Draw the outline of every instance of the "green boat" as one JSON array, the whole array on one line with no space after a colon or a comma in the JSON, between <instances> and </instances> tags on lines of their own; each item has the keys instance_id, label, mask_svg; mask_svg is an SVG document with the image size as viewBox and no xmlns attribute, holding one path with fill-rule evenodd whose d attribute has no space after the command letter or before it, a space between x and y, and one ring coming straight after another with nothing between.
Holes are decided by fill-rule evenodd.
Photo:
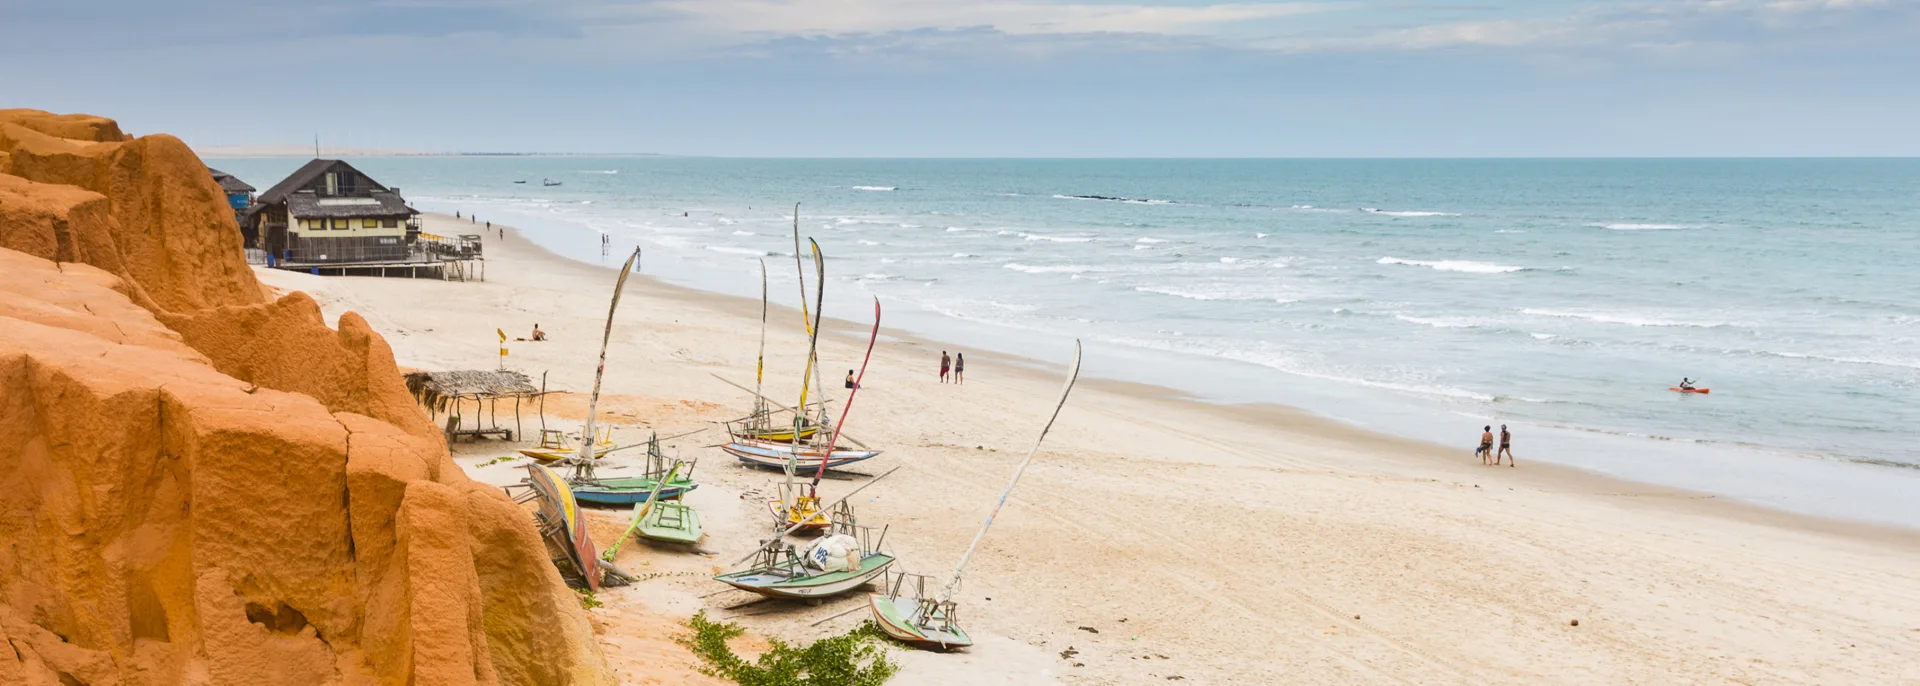
<instances>
[{"instance_id":1,"label":"green boat","mask_svg":"<svg viewBox=\"0 0 1920 686\"><path fill-rule=\"evenodd\" d=\"M659 541L688 544L698 543L703 534L698 513L690 506L676 500L656 502L649 510L644 502L635 506L635 515L643 517L637 528L637 532L640 536Z\"/></svg>"},{"instance_id":2,"label":"green boat","mask_svg":"<svg viewBox=\"0 0 1920 686\"><path fill-rule=\"evenodd\" d=\"M902 596L897 588L890 594L869 594L871 613L877 627L892 638L917 647L946 650L973 646L972 638L958 625L956 604L952 602Z\"/></svg>"},{"instance_id":3,"label":"green boat","mask_svg":"<svg viewBox=\"0 0 1920 686\"><path fill-rule=\"evenodd\" d=\"M827 571L808 566L792 544L786 542L784 534L791 533L792 527L765 541L757 552L749 556L753 563L741 571L717 575L714 579L740 589L772 597L797 598L821 598L845 593L864 586L888 570L896 560L892 554L881 552L887 529L859 525L844 497L836 505L831 534L853 536L860 552L858 567L849 570Z\"/></svg>"},{"instance_id":4,"label":"green boat","mask_svg":"<svg viewBox=\"0 0 1920 686\"><path fill-rule=\"evenodd\" d=\"M763 548L760 560L746 570L715 576L716 580L741 589L768 596L790 598L821 598L845 593L865 585L888 569L896 561L892 555L878 552L863 552L859 570L823 572L806 567L790 545L779 545Z\"/></svg>"}]
</instances>

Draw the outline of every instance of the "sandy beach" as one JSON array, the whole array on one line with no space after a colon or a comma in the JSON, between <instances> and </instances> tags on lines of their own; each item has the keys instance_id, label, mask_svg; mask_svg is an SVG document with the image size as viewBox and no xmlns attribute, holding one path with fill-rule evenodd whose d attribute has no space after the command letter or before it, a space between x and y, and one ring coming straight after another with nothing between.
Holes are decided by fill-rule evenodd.
<instances>
[{"instance_id":1,"label":"sandy beach","mask_svg":"<svg viewBox=\"0 0 1920 686\"><path fill-rule=\"evenodd\" d=\"M1150 386L1104 380L1090 367L1032 468L969 567L958 601L979 646L958 655L897 650L901 684L1390 683L1499 684L1570 683L1920 683L1920 533L1777 512L1706 495L1602 477L1529 459L1524 435L1516 440L1519 468L1481 466L1468 445L1440 446L1369 433L1285 407L1216 405ZM858 594L818 604L757 603L706 578L754 548L768 530L765 503L780 475L742 468L712 446L724 436L712 422L746 414L752 399L712 375L751 385L761 304L646 280L644 270L620 308L609 353L601 415L624 441L710 428L672 443L682 457L699 458L692 496L709 533L698 552L626 544L619 562L646 580L604 593L593 617L607 656L628 683L698 683L689 656L666 640L680 621L702 607L764 636L800 641L844 632L865 618ZM865 474L902 469L854 498L863 523L890 526L885 542L912 573L947 574L1045 418L1071 350L1033 361L970 352L966 385L941 384L935 374L942 344L884 332L846 431L886 454L857 466ZM390 342L400 366L428 370L495 368L498 329L523 338L537 322L551 340L509 343L507 363L556 389L584 393L590 386L613 270L550 255L509 230L487 237L485 282L335 277L257 270L269 286L311 293L331 321L356 311ZM821 355L835 405L845 397L836 380L860 361L871 304L829 291ZM775 293L766 367L769 396L796 397L805 344L793 293ZM454 445L457 459L476 480L517 482L521 461L480 464L511 453L515 444L481 440ZM569 395L550 400L547 421L576 427L585 403ZM624 512L595 511L599 546L612 545ZM432 214L428 233L474 233L472 224ZM827 480L822 494L836 498L858 482Z\"/></svg>"}]
</instances>

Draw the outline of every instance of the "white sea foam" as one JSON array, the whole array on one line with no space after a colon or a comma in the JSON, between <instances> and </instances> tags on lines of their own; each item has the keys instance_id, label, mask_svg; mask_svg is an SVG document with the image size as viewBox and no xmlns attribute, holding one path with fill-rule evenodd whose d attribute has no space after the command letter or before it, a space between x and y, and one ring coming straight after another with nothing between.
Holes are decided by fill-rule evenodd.
<instances>
[{"instance_id":1,"label":"white sea foam","mask_svg":"<svg viewBox=\"0 0 1920 686\"><path fill-rule=\"evenodd\" d=\"M971 230L966 228L960 227L946 227L944 231L951 232L966 232Z\"/></svg>"},{"instance_id":2,"label":"white sea foam","mask_svg":"<svg viewBox=\"0 0 1920 686\"><path fill-rule=\"evenodd\" d=\"M1173 287L1157 285L1134 286L1134 291L1201 301L1269 301L1281 304L1299 302L1295 299L1275 297L1270 288L1249 287L1230 284L1218 284L1211 287Z\"/></svg>"},{"instance_id":3,"label":"white sea foam","mask_svg":"<svg viewBox=\"0 0 1920 686\"><path fill-rule=\"evenodd\" d=\"M753 232L741 230L736 230L732 232L732 235L739 236L750 236L757 235Z\"/></svg>"},{"instance_id":4,"label":"white sea foam","mask_svg":"<svg viewBox=\"0 0 1920 686\"><path fill-rule=\"evenodd\" d=\"M1463 260L1443 260L1435 261L1411 260L1388 256L1380 258L1377 264L1420 266L1431 268L1435 270L1487 274L1520 272L1528 269L1525 267L1500 265L1495 263Z\"/></svg>"},{"instance_id":5,"label":"white sea foam","mask_svg":"<svg viewBox=\"0 0 1920 686\"><path fill-rule=\"evenodd\" d=\"M1544 333L1532 333L1531 336L1538 340L1551 340L1557 338L1557 335Z\"/></svg>"},{"instance_id":6,"label":"white sea foam","mask_svg":"<svg viewBox=\"0 0 1920 686\"><path fill-rule=\"evenodd\" d=\"M1010 262L1002 265L1003 268L1032 274L1061 273L1075 274L1093 271L1094 268L1081 265L1028 265Z\"/></svg>"},{"instance_id":7,"label":"white sea foam","mask_svg":"<svg viewBox=\"0 0 1920 686\"><path fill-rule=\"evenodd\" d=\"M1270 235L1266 233L1255 233L1255 237L1259 239L1264 239Z\"/></svg>"},{"instance_id":8,"label":"white sea foam","mask_svg":"<svg viewBox=\"0 0 1920 686\"><path fill-rule=\"evenodd\" d=\"M1152 237L1143 237L1136 240L1136 243L1147 244L1154 244L1167 242L1166 240Z\"/></svg>"},{"instance_id":9,"label":"white sea foam","mask_svg":"<svg viewBox=\"0 0 1920 686\"><path fill-rule=\"evenodd\" d=\"M1240 258L1232 257L1220 257L1219 260L1222 263L1231 264L1241 262Z\"/></svg>"},{"instance_id":10,"label":"white sea foam","mask_svg":"<svg viewBox=\"0 0 1920 686\"><path fill-rule=\"evenodd\" d=\"M892 191L897 190L897 187L891 186L881 186L858 185L849 187L854 190L871 191Z\"/></svg>"},{"instance_id":11,"label":"white sea foam","mask_svg":"<svg viewBox=\"0 0 1920 686\"><path fill-rule=\"evenodd\" d=\"M1700 228L1694 225L1647 223L1602 223L1600 224L1589 224L1589 226L1619 231L1651 231L1680 230Z\"/></svg>"},{"instance_id":12,"label":"white sea foam","mask_svg":"<svg viewBox=\"0 0 1920 686\"><path fill-rule=\"evenodd\" d=\"M1029 241L1043 241L1065 243L1084 243L1093 241L1093 237L1075 236L1055 236L1031 233L1020 233L1021 237Z\"/></svg>"},{"instance_id":13,"label":"white sea foam","mask_svg":"<svg viewBox=\"0 0 1920 686\"><path fill-rule=\"evenodd\" d=\"M976 255L962 252L960 253L953 253L952 258L970 258L978 256Z\"/></svg>"},{"instance_id":14,"label":"white sea foam","mask_svg":"<svg viewBox=\"0 0 1920 686\"><path fill-rule=\"evenodd\" d=\"M1482 320L1464 317L1435 317L1429 318L1404 315L1394 315L1397 320L1424 325L1435 328L1472 328L1484 324Z\"/></svg>"},{"instance_id":15,"label":"white sea foam","mask_svg":"<svg viewBox=\"0 0 1920 686\"><path fill-rule=\"evenodd\" d=\"M884 281L895 280L899 278L898 276L881 273L865 273L856 280L865 282L868 281Z\"/></svg>"},{"instance_id":16,"label":"white sea foam","mask_svg":"<svg viewBox=\"0 0 1920 686\"><path fill-rule=\"evenodd\" d=\"M1092 201L1115 202L1134 204L1156 205L1173 204L1172 200L1154 199L1141 199L1093 195L1072 195L1056 194L1051 197L1057 199L1080 200Z\"/></svg>"},{"instance_id":17,"label":"white sea foam","mask_svg":"<svg viewBox=\"0 0 1920 686\"><path fill-rule=\"evenodd\" d=\"M610 175L621 173L616 169L612 170L580 170L579 173Z\"/></svg>"},{"instance_id":18,"label":"white sea foam","mask_svg":"<svg viewBox=\"0 0 1920 686\"><path fill-rule=\"evenodd\" d=\"M1133 250L1148 250L1152 249L1152 246L1146 245L1135 245L1131 246Z\"/></svg>"},{"instance_id":19,"label":"white sea foam","mask_svg":"<svg viewBox=\"0 0 1920 686\"><path fill-rule=\"evenodd\" d=\"M1673 320L1629 314L1591 313L1535 308L1523 308L1520 313L1536 316L1579 319L1601 323L1614 324L1641 327L1680 327L1711 328L1730 325L1726 322L1706 322Z\"/></svg>"},{"instance_id":20,"label":"white sea foam","mask_svg":"<svg viewBox=\"0 0 1920 686\"><path fill-rule=\"evenodd\" d=\"M705 249L715 252L730 254L747 255L761 257L774 256L774 254L765 251L731 246L705 245Z\"/></svg>"},{"instance_id":21,"label":"white sea foam","mask_svg":"<svg viewBox=\"0 0 1920 686\"><path fill-rule=\"evenodd\" d=\"M1453 213L1433 211L1394 211L1382 210L1374 208L1363 208L1362 211L1369 213L1387 216L1402 217L1430 217L1453 216L1461 216L1457 213Z\"/></svg>"},{"instance_id":22,"label":"white sea foam","mask_svg":"<svg viewBox=\"0 0 1920 686\"><path fill-rule=\"evenodd\" d=\"M858 244L868 246L878 246L883 244L881 243L869 240L861 239L856 241Z\"/></svg>"}]
</instances>

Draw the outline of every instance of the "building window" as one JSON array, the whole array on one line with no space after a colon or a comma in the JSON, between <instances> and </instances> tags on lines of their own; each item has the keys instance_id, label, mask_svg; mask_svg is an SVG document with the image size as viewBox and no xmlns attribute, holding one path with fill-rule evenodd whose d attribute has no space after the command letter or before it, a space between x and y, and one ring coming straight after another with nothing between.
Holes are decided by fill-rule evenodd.
<instances>
[{"instance_id":1,"label":"building window","mask_svg":"<svg viewBox=\"0 0 1920 686\"><path fill-rule=\"evenodd\" d=\"M350 228L350 226L347 219L341 218L335 218L331 220L332 222L332 228L338 230L346 230Z\"/></svg>"},{"instance_id":2,"label":"building window","mask_svg":"<svg viewBox=\"0 0 1920 686\"><path fill-rule=\"evenodd\" d=\"M377 228L378 224L378 220L370 218L367 218L362 220L362 228Z\"/></svg>"},{"instance_id":3,"label":"building window","mask_svg":"<svg viewBox=\"0 0 1920 686\"><path fill-rule=\"evenodd\" d=\"M383 228L398 228L399 223L397 219L384 219L381 224Z\"/></svg>"},{"instance_id":4,"label":"building window","mask_svg":"<svg viewBox=\"0 0 1920 686\"><path fill-rule=\"evenodd\" d=\"M339 195L339 176L337 172L328 172L325 176L325 190L327 196L335 196Z\"/></svg>"},{"instance_id":5,"label":"building window","mask_svg":"<svg viewBox=\"0 0 1920 686\"><path fill-rule=\"evenodd\" d=\"M394 237L383 237L378 240L380 245L396 245L399 243L399 239Z\"/></svg>"}]
</instances>

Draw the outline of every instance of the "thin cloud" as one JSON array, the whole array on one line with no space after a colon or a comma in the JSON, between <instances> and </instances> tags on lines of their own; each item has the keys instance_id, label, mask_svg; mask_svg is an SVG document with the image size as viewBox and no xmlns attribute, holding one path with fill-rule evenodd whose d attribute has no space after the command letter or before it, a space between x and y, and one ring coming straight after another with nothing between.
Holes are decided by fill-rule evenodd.
<instances>
[{"instance_id":1,"label":"thin cloud","mask_svg":"<svg viewBox=\"0 0 1920 686\"><path fill-rule=\"evenodd\" d=\"M1118 33L1129 34L1198 34L1230 29L1238 25L1338 9L1344 4L1311 2L1241 3L1198 5L1108 4L1065 4L1011 0L980 2L954 2L950 0L670 0L650 5L652 11L664 10L707 30L753 35L810 36L885 33L929 29L989 28L1010 35Z\"/></svg>"}]
</instances>

